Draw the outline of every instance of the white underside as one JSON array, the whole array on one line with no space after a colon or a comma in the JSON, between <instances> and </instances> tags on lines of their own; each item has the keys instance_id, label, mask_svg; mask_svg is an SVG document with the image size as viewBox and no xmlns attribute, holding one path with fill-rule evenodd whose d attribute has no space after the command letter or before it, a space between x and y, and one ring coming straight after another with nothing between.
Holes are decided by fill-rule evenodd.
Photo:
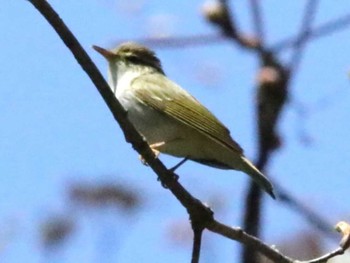
<instances>
[{"instance_id":1,"label":"white underside","mask_svg":"<svg viewBox=\"0 0 350 263\"><path fill-rule=\"evenodd\" d=\"M234 169L241 169L237 166L232 166L233 163L241 164L241 156L237 154L233 154L232 150L225 147L221 144L209 138L198 131L193 129L182 123L143 104L134 97L133 90L129 88L131 82L139 73L136 72L132 73L125 73L118 79L116 87L114 90L116 96L128 113L128 117L135 127L145 138L149 145L163 143L165 143L156 149L161 152L179 157L187 157L191 159L215 161L223 163Z\"/></svg>"}]
</instances>

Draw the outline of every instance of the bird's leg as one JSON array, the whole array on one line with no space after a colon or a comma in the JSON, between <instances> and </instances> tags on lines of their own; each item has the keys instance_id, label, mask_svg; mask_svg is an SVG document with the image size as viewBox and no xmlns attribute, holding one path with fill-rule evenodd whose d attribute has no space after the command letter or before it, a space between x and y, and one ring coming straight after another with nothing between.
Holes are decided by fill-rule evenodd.
<instances>
[{"instance_id":1,"label":"bird's leg","mask_svg":"<svg viewBox=\"0 0 350 263\"><path fill-rule=\"evenodd\" d=\"M177 169L185 163L185 162L190 158L186 157L184 159L180 161L180 162L170 169L168 170L172 170L170 171L175 172L176 168Z\"/></svg>"},{"instance_id":2,"label":"bird's leg","mask_svg":"<svg viewBox=\"0 0 350 263\"><path fill-rule=\"evenodd\" d=\"M150 145L149 146L155 155L155 156L157 159L160 153L159 149L158 151L157 148L162 146L166 143L164 142L157 142L159 143L155 143ZM148 165L147 164L143 157L140 154L139 158L144 165Z\"/></svg>"},{"instance_id":3,"label":"bird's leg","mask_svg":"<svg viewBox=\"0 0 350 263\"><path fill-rule=\"evenodd\" d=\"M173 175L172 179L176 181L180 178L179 177L176 173L175 175L175 170L178 168L183 164L190 158L186 157L177 164L173 167L169 169L173 174ZM162 186L167 189L168 188L162 181ZM158 181L160 180L158 176Z\"/></svg>"}]
</instances>

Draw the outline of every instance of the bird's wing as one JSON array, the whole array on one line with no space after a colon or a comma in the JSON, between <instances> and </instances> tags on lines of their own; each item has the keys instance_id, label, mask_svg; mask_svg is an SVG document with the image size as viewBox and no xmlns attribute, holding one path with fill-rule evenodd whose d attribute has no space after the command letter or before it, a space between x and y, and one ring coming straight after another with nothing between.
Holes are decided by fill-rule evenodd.
<instances>
[{"instance_id":1,"label":"bird's wing","mask_svg":"<svg viewBox=\"0 0 350 263\"><path fill-rule=\"evenodd\" d=\"M213 140L239 153L243 153L242 148L231 138L229 130L207 109L191 95L166 77L164 75L155 73L156 74L144 74L133 80L131 84L133 92L140 102L147 105L164 114L179 121L196 130ZM161 81L162 85L158 86Z\"/></svg>"}]
</instances>

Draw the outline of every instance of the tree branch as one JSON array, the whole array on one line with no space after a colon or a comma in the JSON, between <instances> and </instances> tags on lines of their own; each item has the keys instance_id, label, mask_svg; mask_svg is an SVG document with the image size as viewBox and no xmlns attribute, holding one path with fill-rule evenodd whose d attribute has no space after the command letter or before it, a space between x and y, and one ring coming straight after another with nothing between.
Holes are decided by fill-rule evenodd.
<instances>
[{"instance_id":1,"label":"tree branch","mask_svg":"<svg viewBox=\"0 0 350 263\"><path fill-rule=\"evenodd\" d=\"M194 226L192 221L192 227L194 234L193 247L192 254L192 258L191 263L199 263L199 262L201 247L202 234L204 229L203 227L198 227L197 223L196 225L195 223Z\"/></svg>"},{"instance_id":2,"label":"tree branch","mask_svg":"<svg viewBox=\"0 0 350 263\"><path fill-rule=\"evenodd\" d=\"M209 45L223 42L228 40L227 37L220 34L205 34L201 35L185 36L181 36L158 38L144 38L136 39L135 41L154 47L159 48L182 48L205 45ZM307 35L307 40L309 41L317 39L331 34L344 29L350 24L350 13L341 17L331 21L325 23L309 31ZM298 36L292 36L274 44L270 47L270 51L278 53L287 49L292 48L296 46L298 42ZM245 43L249 43L249 38L242 42ZM114 43L124 42L123 40L119 40ZM249 44L245 46L253 46Z\"/></svg>"},{"instance_id":3,"label":"tree branch","mask_svg":"<svg viewBox=\"0 0 350 263\"><path fill-rule=\"evenodd\" d=\"M155 48L183 48L188 46L190 47L204 45L213 44L221 42L227 38L220 34L202 34L204 35L186 36L171 37L157 38L144 38L136 39L135 42L143 44L147 46L151 46ZM115 47L120 43L125 42L125 40L118 40L111 46Z\"/></svg>"},{"instance_id":4,"label":"tree branch","mask_svg":"<svg viewBox=\"0 0 350 263\"><path fill-rule=\"evenodd\" d=\"M236 228L230 227L219 222L214 220L206 227L213 232L224 236L230 239L238 241L244 244L252 250L250 251L259 251L267 257L273 261L277 263L291 263L295 261L290 258L285 256L276 250L269 246L263 243L257 238L250 235L244 231L240 228Z\"/></svg>"},{"instance_id":5,"label":"tree branch","mask_svg":"<svg viewBox=\"0 0 350 263\"><path fill-rule=\"evenodd\" d=\"M264 22L261 13L260 1L258 0L250 0L250 8L252 12L251 17L252 15L253 25L255 29L255 33L259 39L260 44L263 46L264 46L265 41L264 26Z\"/></svg>"},{"instance_id":6,"label":"tree branch","mask_svg":"<svg viewBox=\"0 0 350 263\"><path fill-rule=\"evenodd\" d=\"M319 1L317 0L309 0L305 8L300 30L298 36L296 40L296 44L294 46L294 50L291 61L288 67L290 73L293 74L295 73L302 57L302 55L308 39L308 35L310 34L311 26L315 16L317 9Z\"/></svg>"},{"instance_id":7,"label":"tree branch","mask_svg":"<svg viewBox=\"0 0 350 263\"><path fill-rule=\"evenodd\" d=\"M306 37L308 41L316 39L324 36L328 36L333 33L340 30L345 29L350 23L350 14L348 14L341 17L331 21L323 24L309 31ZM298 44L298 39L297 35L292 37L288 38L277 43L272 46L271 49L274 52L280 52L286 50L284 49L292 48Z\"/></svg>"},{"instance_id":8,"label":"tree branch","mask_svg":"<svg viewBox=\"0 0 350 263\"><path fill-rule=\"evenodd\" d=\"M332 225L328 223L328 221L323 218L317 213L306 207L303 203L299 201L279 185L274 182L273 181L275 188L276 186L276 194L278 197L279 201L283 203L291 208L304 217L309 223L328 237L333 240L335 240L336 236L334 231L331 230L333 230L333 226Z\"/></svg>"},{"instance_id":9,"label":"tree branch","mask_svg":"<svg viewBox=\"0 0 350 263\"><path fill-rule=\"evenodd\" d=\"M131 143L133 147L146 161L152 169L158 176L162 184L166 186L185 208L189 213L194 230L202 229L206 228L214 232L247 245L259 251L267 257L279 263L290 263L295 262L282 254L263 243L258 239L248 235L239 229L234 229L224 225L216 221L213 216L213 212L190 194L177 180L177 176L165 167L160 160L155 157L152 151L134 127L128 120L125 111L114 95L95 65L77 40L46 0L28 0L45 18L51 25L65 44L70 50L77 61L92 81L109 108L125 135L126 140Z\"/></svg>"},{"instance_id":10,"label":"tree branch","mask_svg":"<svg viewBox=\"0 0 350 263\"><path fill-rule=\"evenodd\" d=\"M279 137L276 128L278 120L287 99L288 89L289 74L284 65L279 62L278 58L263 45L260 40L250 41L242 41L244 35L238 29L233 16L228 7L227 1L221 0L218 4L207 9L205 13L207 20L217 26L228 39L244 48L244 49L256 52L261 64L260 75L262 76L259 81L257 87L256 105L259 148L257 161L256 164L257 168L264 172L265 167L269 160L273 151L279 146ZM244 199L245 207L243 219L244 230L250 234L259 237L261 226L260 222L262 201L262 191L254 182L250 182ZM245 263L258 263L259 260L257 251L252 251L248 246L243 247L241 261ZM252 0L252 14L257 34L263 36L260 13L256 2Z\"/></svg>"},{"instance_id":11,"label":"tree branch","mask_svg":"<svg viewBox=\"0 0 350 263\"><path fill-rule=\"evenodd\" d=\"M322 256L321 257L310 260L299 262L302 263L324 263L328 261L330 259L336 256L344 254L344 249L340 247L333 251Z\"/></svg>"},{"instance_id":12,"label":"tree branch","mask_svg":"<svg viewBox=\"0 0 350 263\"><path fill-rule=\"evenodd\" d=\"M258 40L256 38L248 37L239 32L237 28L236 23L226 0L219 0L204 6L203 9L203 14L206 20L218 28L221 32L222 36L243 48L253 50L259 50L260 45Z\"/></svg>"}]
</instances>

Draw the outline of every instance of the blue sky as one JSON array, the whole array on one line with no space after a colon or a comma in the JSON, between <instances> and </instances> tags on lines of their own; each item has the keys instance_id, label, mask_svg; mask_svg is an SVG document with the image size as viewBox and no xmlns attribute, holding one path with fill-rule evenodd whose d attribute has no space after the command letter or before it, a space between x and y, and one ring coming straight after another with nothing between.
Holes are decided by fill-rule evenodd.
<instances>
[{"instance_id":1,"label":"blue sky","mask_svg":"<svg viewBox=\"0 0 350 263\"><path fill-rule=\"evenodd\" d=\"M0 254L1 262L94 262L103 254L105 262L175 262L187 261L190 255L190 242L177 246L169 236L170 226L186 225L187 215L171 194L160 186L151 170L140 163L137 153L126 143L120 130L97 91L53 30L27 1L3 1L0 11L0 75L2 82L0 93ZM291 89L291 97L282 118L279 128L283 137L283 147L275 153L268 169L270 175L300 200L320 213L332 223L349 218L350 205L347 201L349 185L350 156L349 109L350 94L348 73L350 69L349 30L345 30L309 43ZM168 76L187 89L227 125L233 136L245 150L248 157L254 158L256 151L253 96L255 79L258 63L253 55L225 42L181 49L156 49ZM215 28L205 22L200 12L202 1L151 1L133 0L128 4L116 0L50 1L106 77L107 66L105 60L90 47L94 44L110 48L120 39L131 40L158 35L195 35L215 32ZM54 255L45 256L39 244L38 226L49 214L66 214L68 207L64 192L69 182L112 182L132 187L144 198L142 209L128 216L114 211L92 212L69 211L77 221L77 229L69 242ZM198 198L213 205L217 217L229 225L241 225L242 195L246 188L247 176L233 171L223 171L189 162L179 170L181 183ZM264 4L267 40L271 44L297 33L305 1L278 1L266 0ZM264 240L270 243L277 243L289 234L312 229L300 216L274 201L266 198L264 221ZM231 262L239 245L206 232L204 246L203 263L215 257L220 262ZM350 1L324 1L320 5L315 21L316 25L349 13ZM253 33L246 1L235 1L235 11L242 28L248 33ZM171 166L179 160L166 156L160 156L166 165ZM306 145L301 142L301 132L310 138L310 143ZM297 113L303 108L306 114L303 118ZM280 55L287 61L287 52Z\"/></svg>"}]
</instances>

